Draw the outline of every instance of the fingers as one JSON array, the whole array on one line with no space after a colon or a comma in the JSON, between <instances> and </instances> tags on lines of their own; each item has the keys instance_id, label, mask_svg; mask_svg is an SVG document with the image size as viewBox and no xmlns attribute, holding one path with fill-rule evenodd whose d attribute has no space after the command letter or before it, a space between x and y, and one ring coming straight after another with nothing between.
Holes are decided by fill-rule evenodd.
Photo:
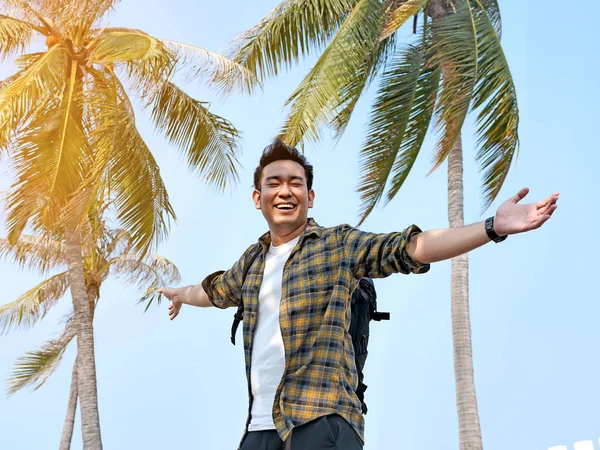
<instances>
[{"instance_id":1,"label":"fingers","mask_svg":"<svg viewBox=\"0 0 600 450\"><path fill-rule=\"evenodd\" d=\"M515 204L522 200L522 199L526 197L529 192L529 188L526 187L522 189L511 199Z\"/></svg>"},{"instance_id":2,"label":"fingers","mask_svg":"<svg viewBox=\"0 0 600 450\"><path fill-rule=\"evenodd\" d=\"M177 306L176 306L172 303L170 303L168 307L168 311L169 319L172 320L177 317L179 313L181 308L181 304L180 304Z\"/></svg>"},{"instance_id":3,"label":"fingers","mask_svg":"<svg viewBox=\"0 0 600 450\"><path fill-rule=\"evenodd\" d=\"M554 204L550 206L548 210L544 216L544 220L548 220L556 210L558 208L558 204Z\"/></svg>"},{"instance_id":4,"label":"fingers","mask_svg":"<svg viewBox=\"0 0 600 450\"><path fill-rule=\"evenodd\" d=\"M179 308L175 308L173 304L171 304L170 306L169 304L169 309L168 313L169 315L169 319L172 320L179 315Z\"/></svg>"},{"instance_id":5,"label":"fingers","mask_svg":"<svg viewBox=\"0 0 600 450\"><path fill-rule=\"evenodd\" d=\"M546 199L537 203L536 206L538 215L543 215L547 214L550 209L554 204L555 206L558 200L558 193L555 193Z\"/></svg>"},{"instance_id":6,"label":"fingers","mask_svg":"<svg viewBox=\"0 0 600 450\"><path fill-rule=\"evenodd\" d=\"M536 207L540 208L548 204L549 202L558 200L559 196L559 193L557 192L550 195L550 196L543 200L539 201L536 205Z\"/></svg>"},{"instance_id":7,"label":"fingers","mask_svg":"<svg viewBox=\"0 0 600 450\"><path fill-rule=\"evenodd\" d=\"M552 197L551 196L541 201L540 201L536 204L536 208L539 210L545 207L547 207Z\"/></svg>"},{"instance_id":8,"label":"fingers","mask_svg":"<svg viewBox=\"0 0 600 450\"><path fill-rule=\"evenodd\" d=\"M558 206L555 204L551 206L550 207L545 215L539 217L536 223L536 227L541 227L546 221L550 219L552 215L556 210Z\"/></svg>"},{"instance_id":9,"label":"fingers","mask_svg":"<svg viewBox=\"0 0 600 450\"><path fill-rule=\"evenodd\" d=\"M537 204L537 211L538 215L544 215L548 212L551 207L557 203L559 197L551 196L549 198Z\"/></svg>"}]
</instances>

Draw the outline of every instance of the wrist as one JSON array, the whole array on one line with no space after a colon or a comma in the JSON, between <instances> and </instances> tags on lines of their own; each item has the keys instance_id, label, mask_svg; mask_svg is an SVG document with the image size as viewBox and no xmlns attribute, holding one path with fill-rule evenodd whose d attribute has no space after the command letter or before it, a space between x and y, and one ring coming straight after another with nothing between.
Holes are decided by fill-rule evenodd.
<instances>
[{"instance_id":1,"label":"wrist","mask_svg":"<svg viewBox=\"0 0 600 450\"><path fill-rule=\"evenodd\" d=\"M177 295L178 293L178 299L180 303L185 304L191 305L190 301L192 297L191 293L193 286L188 286L184 287L178 288Z\"/></svg>"},{"instance_id":2,"label":"wrist","mask_svg":"<svg viewBox=\"0 0 600 450\"><path fill-rule=\"evenodd\" d=\"M501 237L505 237L509 235L508 234L504 232L497 230L500 228L501 231L503 227L502 226L501 220L499 221L497 215L493 216L493 228L495 233Z\"/></svg>"},{"instance_id":3,"label":"wrist","mask_svg":"<svg viewBox=\"0 0 600 450\"><path fill-rule=\"evenodd\" d=\"M485 228L487 235L489 239L497 243L504 241L508 236L501 234L496 231L497 229L496 224L497 226L495 215L486 219L485 224Z\"/></svg>"}]
</instances>

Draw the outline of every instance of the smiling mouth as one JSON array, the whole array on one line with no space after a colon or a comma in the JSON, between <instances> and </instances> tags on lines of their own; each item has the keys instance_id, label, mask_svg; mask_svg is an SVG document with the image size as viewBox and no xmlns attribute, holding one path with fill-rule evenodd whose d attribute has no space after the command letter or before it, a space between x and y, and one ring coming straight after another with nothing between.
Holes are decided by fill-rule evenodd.
<instances>
[{"instance_id":1,"label":"smiling mouth","mask_svg":"<svg viewBox=\"0 0 600 450\"><path fill-rule=\"evenodd\" d=\"M275 205L275 208L281 211L287 212L292 211L296 209L296 205L289 203L281 203L283 204Z\"/></svg>"}]
</instances>

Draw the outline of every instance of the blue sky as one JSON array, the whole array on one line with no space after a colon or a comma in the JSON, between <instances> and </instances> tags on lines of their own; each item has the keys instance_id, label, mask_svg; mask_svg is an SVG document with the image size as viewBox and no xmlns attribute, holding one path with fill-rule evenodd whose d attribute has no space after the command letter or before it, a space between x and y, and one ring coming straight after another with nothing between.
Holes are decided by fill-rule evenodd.
<instances>
[{"instance_id":1,"label":"blue sky","mask_svg":"<svg viewBox=\"0 0 600 450\"><path fill-rule=\"evenodd\" d=\"M538 231L512 237L500 245L490 244L470 254L470 294L476 384L485 450L535 450L582 440L600 438L599 344L598 243L597 168L600 164L597 140L598 120L598 34L592 0L582 1L568 10L554 2L501 0L504 26L503 42L519 94L521 152L499 197L504 200L524 186L531 187L530 202L560 190L559 209L551 221ZM95 321L100 414L105 449L233 449L237 445L245 423L247 397L242 348L229 343L229 330L233 312L185 307L174 322L168 320L166 302L144 314L136 291L113 280L104 285ZM365 450L399 448L415 450L458 449L451 338L449 262L441 262L423 276L395 276L376 282L381 310L391 311L392 321L374 324L366 372L368 413ZM178 264L185 285L199 283L206 274L231 266L243 250L266 230L266 223L250 201L252 173L263 147L277 134L285 116L284 101L315 61L311 58L267 84L255 97L230 97L225 103L203 87L191 83L184 86L194 97L212 102L212 110L230 119L244 134L240 185L219 196L188 170L178 153L150 128L145 112L138 114L138 124L160 165L179 219L158 252ZM191 43L217 52L276 6L277 0L198 2L184 0L123 0L112 17L111 25L141 28L156 36ZM337 142L326 139L306 151L315 168L315 206L311 213L322 226L356 222L359 201L356 193L357 159L374 90L363 97L344 138ZM57 448L63 423L75 348L71 347L58 370L41 389L0 398L0 448L10 450L40 450ZM446 165L427 177L434 140L429 139L402 191L385 209L378 208L361 228L378 232L397 231L415 222L424 229L447 227ZM68 296L35 327L0 337L0 379L3 385L17 357L55 335L70 304ZM500 200L481 216L480 176L474 163L474 129L470 121L464 129L465 167L465 222L481 221L494 212ZM42 279L0 261L1 303L9 302ZM0 166L0 191L9 185L5 163ZM82 448L78 421L72 448ZM12 69L6 65L1 68L3 76Z\"/></svg>"}]
</instances>

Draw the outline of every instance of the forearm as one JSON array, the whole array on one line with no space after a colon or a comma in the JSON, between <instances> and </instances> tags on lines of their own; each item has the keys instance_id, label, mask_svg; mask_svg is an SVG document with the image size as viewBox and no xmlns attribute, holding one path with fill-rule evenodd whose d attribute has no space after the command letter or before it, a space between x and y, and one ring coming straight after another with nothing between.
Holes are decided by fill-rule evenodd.
<instances>
[{"instance_id":1,"label":"forearm","mask_svg":"<svg viewBox=\"0 0 600 450\"><path fill-rule=\"evenodd\" d=\"M181 302L192 306L203 307L210 307L214 306L212 302L209 299L201 284L194 285L180 288Z\"/></svg>"},{"instance_id":2,"label":"forearm","mask_svg":"<svg viewBox=\"0 0 600 450\"><path fill-rule=\"evenodd\" d=\"M448 259L471 251L491 241L486 232L484 222L481 222L458 228L450 228L439 230L432 230L421 233L413 237L407 251L413 259L422 263L431 263Z\"/></svg>"}]
</instances>

